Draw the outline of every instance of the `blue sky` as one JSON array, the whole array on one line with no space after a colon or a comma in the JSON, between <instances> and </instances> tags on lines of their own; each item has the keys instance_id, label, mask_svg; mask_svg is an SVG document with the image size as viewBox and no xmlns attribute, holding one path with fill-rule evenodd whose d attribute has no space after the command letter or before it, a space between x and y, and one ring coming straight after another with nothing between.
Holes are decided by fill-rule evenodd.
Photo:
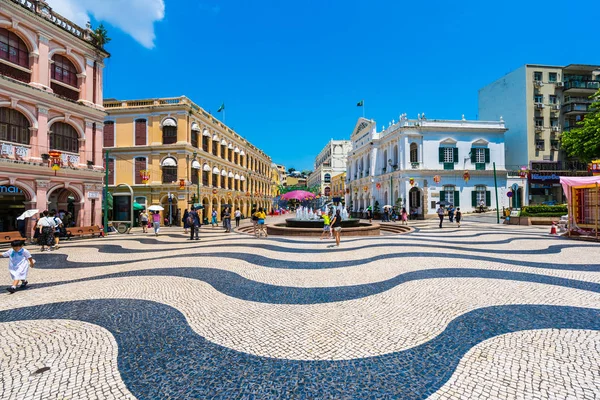
<instances>
[{"instance_id":1,"label":"blue sky","mask_svg":"<svg viewBox=\"0 0 600 400\"><path fill-rule=\"evenodd\" d=\"M424 111L429 118L459 119L463 113L469 119L477 118L477 90L526 62L557 65L573 63L600 64L593 19L590 12L597 9L596 1L582 0L570 8L565 1L448 2L434 1L409 3L400 1L308 0L301 2L266 0L258 2L246 0L183 1L179 0L107 0L102 4L130 2L133 10L119 6L98 10L94 0L51 0L50 3L77 3L94 21L103 20L113 41L107 47L113 56L105 63L105 97L128 99L185 95L214 114L223 101L226 105L226 123L272 157L275 162L301 169L312 168L315 157L329 139L348 139L361 112L355 103L364 98L367 117L375 119L380 127L405 112L411 119Z\"/></svg>"}]
</instances>

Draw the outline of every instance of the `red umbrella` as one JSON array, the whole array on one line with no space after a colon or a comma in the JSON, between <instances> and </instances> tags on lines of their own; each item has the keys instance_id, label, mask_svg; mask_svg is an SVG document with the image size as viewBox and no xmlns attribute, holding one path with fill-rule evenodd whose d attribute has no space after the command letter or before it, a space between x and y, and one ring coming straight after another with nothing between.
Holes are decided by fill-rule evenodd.
<instances>
[{"instance_id":1,"label":"red umbrella","mask_svg":"<svg viewBox=\"0 0 600 400\"><path fill-rule=\"evenodd\" d=\"M282 200L289 200L294 199L299 201L310 200L315 198L315 194L312 193L307 191L301 190L296 190L283 194L281 197Z\"/></svg>"}]
</instances>

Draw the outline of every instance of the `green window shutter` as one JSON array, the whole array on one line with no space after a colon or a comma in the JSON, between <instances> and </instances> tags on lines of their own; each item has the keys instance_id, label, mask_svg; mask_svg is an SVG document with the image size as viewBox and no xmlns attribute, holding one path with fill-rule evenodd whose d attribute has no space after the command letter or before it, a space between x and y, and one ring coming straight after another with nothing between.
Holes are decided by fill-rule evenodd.
<instances>
[{"instance_id":1,"label":"green window shutter","mask_svg":"<svg viewBox=\"0 0 600 400\"><path fill-rule=\"evenodd\" d=\"M441 191L440 194L440 201L444 201L446 200L445 197L446 194L445 191Z\"/></svg>"},{"instance_id":2,"label":"green window shutter","mask_svg":"<svg viewBox=\"0 0 600 400\"><path fill-rule=\"evenodd\" d=\"M454 163L444 163L444 170L454 170Z\"/></svg>"},{"instance_id":3,"label":"green window shutter","mask_svg":"<svg viewBox=\"0 0 600 400\"><path fill-rule=\"evenodd\" d=\"M470 155L471 163L476 163L476 150L475 148L471 148L471 153Z\"/></svg>"},{"instance_id":4,"label":"green window shutter","mask_svg":"<svg viewBox=\"0 0 600 400\"><path fill-rule=\"evenodd\" d=\"M454 190L454 205L455 207L459 207L460 205L460 193L457 189L455 192Z\"/></svg>"},{"instance_id":5,"label":"green window shutter","mask_svg":"<svg viewBox=\"0 0 600 400\"><path fill-rule=\"evenodd\" d=\"M486 164L484 163L477 163L475 164L476 166L476 170L485 170L486 168Z\"/></svg>"},{"instance_id":6,"label":"green window shutter","mask_svg":"<svg viewBox=\"0 0 600 400\"><path fill-rule=\"evenodd\" d=\"M458 163L458 148L454 148L453 151L453 153L454 163Z\"/></svg>"},{"instance_id":7,"label":"green window shutter","mask_svg":"<svg viewBox=\"0 0 600 400\"><path fill-rule=\"evenodd\" d=\"M442 163L444 162L444 147L440 147L439 150L439 162Z\"/></svg>"},{"instance_id":8,"label":"green window shutter","mask_svg":"<svg viewBox=\"0 0 600 400\"><path fill-rule=\"evenodd\" d=\"M491 206L491 193L490 191L486 191L486 206Z\"/></svg>"},{"instance_id":9,"label":"green window shutter","mask_svg":"<svg viewBox=\"0 0 600 400\"><path fill-rule=\"evenodd\" d=\"M472 196L472 205L473 207L477 207L477 194L476 190L474 190L471 192Z\"/></svg>"},{"instance_id":10,"label":"green window shutter","mask_svg":"<svg viewBox=\"0 0 600 400\"><path fill-rule=\"evenodd\" d=\"M490 163L490 149L488 148L486 148L484 149L485 153L485 163Z\"/></svg>"}]
</instances>

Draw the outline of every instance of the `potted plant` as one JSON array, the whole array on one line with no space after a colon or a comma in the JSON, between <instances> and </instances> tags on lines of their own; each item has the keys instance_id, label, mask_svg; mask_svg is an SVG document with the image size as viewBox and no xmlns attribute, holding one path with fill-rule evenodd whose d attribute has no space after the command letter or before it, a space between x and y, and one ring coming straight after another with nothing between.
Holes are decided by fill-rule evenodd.
<instances>
[{"instance_id":1,"label":"potted plant","mask_svg":"<svg viewBox=\"0 0 600 400\"><path fill-rule=\"evenodd\" d=\"M373 215L374 219L380 219L381 217L381 213L380 215L381 210L380 209L380 205L378 201L375 201L373 209Z\"/></svg>"},{"instance_id":2,"label":"potted plant","mask_svg":"<svg viewBox=\"0 0 600 400\"><path fill-rule=\"evenodd\" d=\"M94 163L92 160L88 160L87 162L87 166L89 169L93 169Z\"/></svg>"}]
</instances>

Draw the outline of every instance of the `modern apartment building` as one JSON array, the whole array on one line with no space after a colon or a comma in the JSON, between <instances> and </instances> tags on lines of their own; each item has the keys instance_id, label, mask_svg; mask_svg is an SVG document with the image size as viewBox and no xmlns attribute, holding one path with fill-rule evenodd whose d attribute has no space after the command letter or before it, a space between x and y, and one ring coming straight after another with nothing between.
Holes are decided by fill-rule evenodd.
<instances>
[{"instance_id":1,"label":"modern apartment building","mask_svg":"<svg viewBox=\"0 0 600 400\"><path fill-rule=\"evenodd\" d=\"M314 170L307 178L307 187L319 186L321 195L325 196L324 201L330 200L331 196L331 180L333 176L340 174L346 171L346 167L347 157L352 148L351 142L347 140L335 140L331 139L315 159Z\"/></svg>"},{"instance_id":2,"label":"modern apartment building","mask_svg":"<svg viewBox=\"0 0 600 400\"><path fill-rule=\"evenodd\" d=\"M559 176L587 175L587 165L566 157L560 146L560 132L571 129L588 114L591 101L589 97L600 88L600 66L575 64L564 66L554 66L527 64L479 90L479 118L486 120L503 118L509 130L506 134L506 170L527 170L529 198L524 203L563 202L563 196L559 181Z\"/></svg>"},{"instance_id":3,"label":"modern apartment building","mask_svg":"<svg viewBox=\"0 0 600 400\"><path fill-rule=\"evenodd\" d=\"M103 180L102 143L102 126L105 114L102 105L103 61L109 54L95 44L91 29L78 26L55 12L43 1L2 0L0 4L0 231L16 230L16 217L27 209L54 209L72 213L74 221L79 227L102 223L102 184ZM33 221L29 219L28 236L32 231Z\"/></svg>"},{"instance_id":4,"label":"modern apartment building","mask_svg":"<svg viewBox=\"0 0 600 400\"><path fill-rule=\"evenodd\" d=\"M234 209L238 208L247 216L253 205L270 210L271 205L272 163L270 158L262 151L187 98L183 97L125 101L105 100L104 106L108 113L104 126L104 148L108 153L109 185L115 201L115 209L111 220L120 221L129 221L127 200L118 196L133 193L133 200L141 206L160 205L165 209L163 217L175 224L180 224L183 211L193 204L203 204L203 217L207 218L213 207L219 214L225 204L232 205ZM122 208L118 199L126 203Z\"/></svg>"}]
</instances>

